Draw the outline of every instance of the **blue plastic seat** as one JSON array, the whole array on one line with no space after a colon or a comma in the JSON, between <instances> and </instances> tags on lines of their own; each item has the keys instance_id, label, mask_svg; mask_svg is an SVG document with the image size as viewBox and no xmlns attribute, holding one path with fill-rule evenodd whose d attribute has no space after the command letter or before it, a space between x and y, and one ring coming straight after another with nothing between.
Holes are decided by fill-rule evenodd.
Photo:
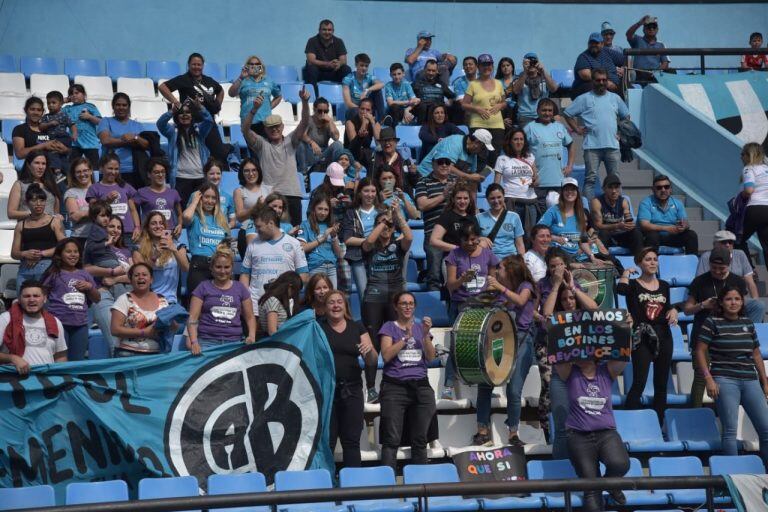
<instances>
[{"instance_id":1,"label":"blue plastic seat","mask_svg":"<svg viewBox=\"0 0 768 512\"><path fill-rule=\"evenodd\" d=\"M33 73L46 74L59 74L59 66L55 58L33 57L21 57L20 62L20 70L28 80Z\"/></svg>"},{"instance_id":2,"label":"blue plastic seat","mask_svg":"<svg viewBox=\"0 0 768 512\"><path fill-rule=\"evenodd\" d=\"M205 62L203 70L204 74L212 78L218 82L225 82L225 75L220 64L213 62Z\"/></svg>"},{"instance_id":3,"label":"blue plastic seat","mask_svg":"<svg viewBox=\"0 0 768 512\"><path fill-rule=\"evenodd\" d=\"M144 478L139 481L138 492L138 498L142 500L166 498L187 497L196 497L200 495L197 478L190 476L180 476L178 477L156 478ZM201 512L198 510L186 512Z\"/></svg>"},{"instance_id":4,"label":"blue plastic seat","mask_svg":"<svg viewBox=\"0 0 768 512\"><path fill-rule=\"evenodd\" d=\"M627 256L621 255L617 256L616 257L625 269L632 268L637 266L634 261L634 257L630 255Z\"/></svg>"},{"instance_id":5,"label":"blue plastic seat","mask_svg":"<svg viewBox=\"0 0 768 512\"><path fill-rule=\"evenodd\" d=\"M213 474L208 477L208 494L212 496L216 495L237 494L246 493L267 492L266 482L263 473L254 473L230 474ZM221 509L210 509L210 512L270 512L270 506L254 506L252 507L240 507Z\"/></svg>"},{"instance_id":6,"label":"blue plastic seat","mask_svg":"<svg viewBox=\"0 0 768 512\"><path fill-rule=\"evenodd\" d=\"M350 291L348 298L349 298L350 313L354 319L358 320L361 319L361 310L360 297L355 288L355 291Z\"/></svg>"},{"instance_id":7,"label":"blue plastic seat","mask_svg":"<svg viewBox=\"0 0 768 512\"><path fill-rule=\"evenodd\" d=\"M434 327L450 327L451 325L446 305L440 298L440 291L426 291L422 292L413 292L417 303L415 313L417 318L423 318L425 315L431 317Z\"/></svg>"},{"instance_id":8,"label":"blue plastic seat","mask_svg":"<svg viewBox=\"0 0 768 512\"><path fill-rule=\"evenodd\" d=\"M665 505L669 505L669 499L666 493L655 492L648 490L624 490L628 506L642 506ZM645 476L643 470L640 460L636 458L630 458L630 470L623 476L632 478ZM609 505L615 504L606 491L604 495L608 501ZM601 475L605 475L605 466L601 463L600 465Z\"/></svg>"},{"instance_id":9,"label":"blue plastic seat","mask_svg":"<svg viewBox=\"0 0 768 512\"><path fill-rule=\"evenodd\" d=\"M236 124L230 125L230 141L232 144L236 144L242 149L247 148L247 143L242 132L241 126Z\"/></svg>"},{"instance_id":10,"label":"blue plastic seat","mask_svg":"<svg viewBox=\"0 0 768 512\"><path fill-rule=\"evenodd\" d=\"M146 76L151 79L156 83L162 79L169 79L181 74L181 67L177 61L169 61L151 60L146 62Z\"/></svg>"},{"instance_id":11,"label":"blue plastic seat","mask_svg":"<svg viewBox=\"0 0 768 512\"><path fill-rule=\"evenodd\" d=\"M578 477L571 463L568 459L555 459L553 460L536 460L528 461L527 466L528 480L534 480L563 479L577 479ZM563 492L552 492L550 493L534 493L532 496L538 497L546 504L547 508L562 508L566 505ZM582 503L582 493L571 493L572 506L580 507Z\"/></svg>"},{"instance_id":12,"label":"blue plastic seat","mask_svg":"<svg viewBox=\"0 0 768 512\"><path fill-rule=\"evenodd\" d=\"M721 435L717 427L715 415L711 408L694 408L692 409L666 409L665 414L665 424L669 440L683 442L687 451L721 451Z\"/></svg>"},{"instance_id":13,"label":"blue plastic seat","mask_svg":"<svg viewBox=\"0 0 768 512\"><path fill-rule=\"evenodd\" d=\"M755 328L757 337L760 344L760 348L763 359L768 359L768 323L756 323ZM3 121L4 124L7 121Z\"/></svg>"},{"instance_id":14,"label":"blue plastic seat","mask_svg":"<svg viewBox=\"0 0 768 512\"><path fill-rule=\"evenodd\" d=\"M383 67L374 67L372 71L375 78L382 82L386 84L388 82L392 80L390 75L389 68Z\"/></svg>"},{"instance_id":15,"label":"blue plastic seat","mask_svg":"<svg viewBox=\"0 0 768 512\"><path fill-rule=\"evenodd\" d=\"M2 137L3 141L7 144L12 144L12 133L14 128L24 122L23 120L15 119L2 119Z\"/></svg>"},{"instance_id":16,"label":"blue plastic seat","mask_svg":"<svg viewBox=\"0 0 768 512\"><path fill-rule=\"evenodd\" d=\"M403 469L403 481L404 485L435 483L456 483L460 482L456 467L450 463L443 463L441 464L430 464L426 465L414 464L406 465ZM471 511L480 510L480 502L476 499L465 499L460 496L448 496L446 497L439 497L429 498L428 503L428 509L436 512L441 511ZM415 502L415 497L410 499Z\"/></svg>"},{"instance_id":17,"label":"blue plastic seat","mask_svg":"<svg viewBox=\"0 0 768 512\"><path fill-rule=\"evenodd\" d=\"M673 345L673 350L672 359L674 362L683 361L691 361L692 359L691 354L684 342L682 332L680 325L670 326L672 335Z\"/></svg>"},{"instance_id":18,"label":"blue plastic seat","mask_svg":"<svg viewBox=\"0 0 768 512\"><path fill-rule=\"evenodd\" d=\"M684 444L679 441L665 441L661 431L656 413L652 410L645 409L643 410L618 410L614 411L617 429L629 452L680 452L684 450Z\"/></svg>"},{"instance_id":19,"label":"blue plastic seat","mask_svg":"<svg viewBox=\"0 0 768 512\"><path fill-rule=\"evenodd\" d=\"M396 486L396 481L394 472L390 466L376 466L374 467L361 467L357 468L347 467L341 469L339 473L340 488L375 486ZM362 500L346 501L342 503L356 512L366 512L370 511L383 512L413 512L413 506L412 502L404 502L395 498L390 499Z\"/></svg>"},{"instance_id":20,"label":"blue plastic seat","mask_svg":"<svg viewBox=\"0 0 768 512\"><path fill-rule=\"evenodd\" d=\"M682 248L668 246L660 245L658 249L659 255L682 255L684 252Z\"/></svg>"},{"instance_id":21,"label":"blue plastic seat","mask_svg":"<svg viewBox=\"0 0 768 512\"><path fill-rule=\"evenodd\" d=\"M318 95L325 98L332 104L337 106L344 103L342 91L342 87L340 84L327 82L320 82L317 84L318 88ZM340 120L342 118L337 116Z\"/></svg>"},{"instance_id":22,"label":"blue plastic seat","mask_svg":"<svg viewBox=\"0 0 768 512\"><path fill-rule=\"evenodd\" d=\"M476 208L480 211L486 211L490 210L490 206L488 200L484 197L480 195L478 195L476 202Z\"/></svg>"},{"instance_id":23,"label":"blue plastic seat","mask_svg":"<svg viewBox=\"0 0 768 512\"><path fill-rule=\"evenodd\" d=\"M88 359L90 360L107 359L111 357L109 346L101 333L94 336L89 335L88 350Z\"/></svg>"},{"instance_id":24,"label":"blue plastic seat","mask_svg":"<svg viewBox=\"0 0 768 512\"><path fill-rule=\"evenodd\" d=\"M145 72L140 62L136 60L108 59L106 62L106 73L114 82L120 77L129 78L145 78Z\"/></svg>"},{"instance_id":25,"label":"blue plastic seat","mask_svg":"<svg viewBox=\"0 0 768 512\"><path fill-rule=\"evenodd\" d=\"M112 480L108 481L75 483L68 484L66 488L66 505L110 502L121 501L128 501L128 490L126 482L122 480Z\"/></svg>"},{"instance_id":26,"label":"blue plastic seat","mask_svg":"<svg viewBox=\"0 0 768 512\"><path fill-rule=\"evenodd\" d=\"M305 86L304 82L297 81L295 82L287 82L281 84L281 90L284 100L293 104L299 104L301 101L299 94L302 88L305 88L310 94L310 102L314 102L316 98L314 88L310 86Z\"/></svg>"},{"instance_id":27,"label":"blue plastic seat","mask_svg":"<svg viewBox=\"0 0 768 512\"><path fill-rule=\"evenodd\" d=\"M688 396L683 394L677 394L675 389L671 371L669 371L667 381L667 405L685 405L688 400ZM642 405L651 406L653 403L654 389L653 379L654 363L650 363L648 375L642 395L641 399ZM633 380L633 366L630 364L625 367L623 374L624 378L625 390L628 392Z\"/></svg>"},{"instance_id":28,"label":"blue plastic seat","mask_svg":"<svg viewBox=\"0 0 768 512\"><path fill-rule=\"evenodd\" d=\"M14 57L8 54L0 54L0 72L5 73L17 72L18 68L16 67Z\"/></svg>"},{"instance_id":29,"label":"blue plastic seat","mask_svg":"<svg viewBox=\"0 0 768 512\"><path fill-rule=\"evenodd\" d=\"M399 139L400 137L400 143L405 145L416 153L416 162L420 158L420 154L422 145L422 141L419 137L420 126L416 125L407 125L399 124L396 128L396 134Z\"/></svg>"},{"instance_id":30,"label":"blue plastic seat","mask_svg":"<svg viewBox=\"0 0 768 512\"><path fill-rule=\"evenodd\" d=\"M0 488L0 510L10 510L23 509L37 507L44 507L55 506L55 496L53 488L49 485L40 485L35 486L12 488Z\"/></svg>"},{"instance_id":31,"label":"blue plastic seat","mask_svg":"<svg viewBox=\"0 0 768 512\"><path fill-rule=\"evenodd\" d=\"M551 69L551 75L554 81L562 87L571 88L573 84L575 76L573 69Z\"/></svg>"},{"instance_id":32,"label":"blue plastic seat","mask_svg":"<svg viewBox=\"0 0 768 512\"><path fill-rule=\"evenodd\" d=\"M220 184L221 189L227 191L231 194L233 193L235 189L240 187L238 179L238 173L229 171L222 173L222 178Z\"/></svg>"},{"instance_id":33,"label":"blue plastic seat","mask_svg":"<svg viewBox=\"0 0 768 512\"><path fill-rule=\"evenodd\" d=\"M413 239L410 250L412 255L410 257L416 260L426 260L426 253L424 250L424 240L425 234L423 229L412 229Z\"/></svg>"},{"instance_id":34,"label":"blue plastic seat","mask_svg":"<svg viewBox=\"0 0 768 512\"><path fill-rule=\"evenodd\" d=\"M277 83L294 82L299 81L299 76L296 67L291 65L266 65L266 73L269 79Z\"/></svg>"},{"instance_id":35,"label":"blue plastic seat","mask_svg":"<svg viewBox=\"0 0 768 512\"><path fill-rule=\"evenodd\" d=\"M675 287L684 286L689 286L695 276L699 258L695 255L677 255L675 256L659 255L659 268L660 278L669 282L671 286Z\"/></svg>"},{"instance_id":36,"label":"blue plastic seat","mask_svg":"<svg viewBox=\"0 0 768 512\"><path fill-rule=\"evenodd\" d=\"M703 476L704 472L700 458L693 456L683 456L681 457L651 457L649 460L649 470L650 476ZM698 505L706 502L706 494L704 489L669 489L655 491L660 493L665 492L670 498L670 504L677 505L687 504L692 505Z\"/></svg>"},{"instance_id":37,"label":"blue plastic seat","mask_svg":"<svg viewBox=\"0 0 768 512\"><path fill-rule=\"evenodd\" d=\"M686 301L688 293L688 289L685 287L670 287L670 299L673 304L677 304ZM694 317L693 315L687 315L680 309L678 309L678 322L692 322Z\"/></svg>"},{"instance_id":38,"label":"blue plastic seat","mask_svg":"<svg viewBox=\"0 0 768 512\"><path fill-rule=\"evenodd\" d=\"M275 491L281 491L301 490L316 489L333 489L330 473L324 469L312 469L314 470L294 471L278 471L275 475ZM338 506L331 502L319 503L292 504L290 505L278 505L276 510L289 512L296 511L335 511L344 512L348 509L342 506Z\"/></svg>"},{"instance_id":39,"label":"blue plastic seat","mask_svg":"<svg viewBox=\"0 0 768 512\"><path fill-rule=\"evenodd\" d=\"M720 455L714 455L709 458L710 474L713 475L738 474L766 474L766 469L761 459L758 455L750 454L748 455L734 455L730 456Z\"/></svg>"},{"instance_id":40,"label":"blue plastic seat","mask_svg":"<svg viewBox=\"0 0 768 512\"><path fill-rule=\"evenodd\" d=\"M416 262L413 258L408 258L406 270L406 289L413 292L418 291L426 291L426 283L419 283L418 280L419 271L418 266Z\"/></svg>"},{"instance_id":41,"label":"blue plastic seat","mask_svg":"<svg viewBox=\"0 0 768 512\"><path fill-rule=\"evenodd\" d=\"M104 72L100 61L96 59L80 59L68 58L64 60L64 72L73 82L76 75L89 76L103 76Z\"/></svg>"},{"instance_id":42,"label":"blue plastic seat","mask_svg":"<svg viewBox=\"0 0 768 512\"><path fill-rule=\"evenodd\" d=\"M325 173L318 172L310 173L309 180L310 178L310 190L314 190L322 185L325 179L326 175Z\"/></svg>"}]
</instances>

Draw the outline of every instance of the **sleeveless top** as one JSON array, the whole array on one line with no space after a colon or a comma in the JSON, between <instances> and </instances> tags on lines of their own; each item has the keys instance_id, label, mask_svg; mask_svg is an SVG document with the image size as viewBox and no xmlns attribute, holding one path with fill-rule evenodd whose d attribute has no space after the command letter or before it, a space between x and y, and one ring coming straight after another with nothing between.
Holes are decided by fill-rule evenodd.
<instances>
[{"instance_id":1,"label":"sleeveless top","mask_svg":"<svg viewBox=\"0 0 768 512\"><path fill-rule=\"evenodd\" d=\"M59 212L54 211L55 205L55 195L45 188L41 187L46 195L45 208L44 213L52 216ZM27 190L32 183L19 182L20 184L20 197L19 210L25 212L30 212L25 201L25 195Z\"/></svg>"},{"instance_id":2,"label":"sleeveless top","mask_svg":"<svg viewBox=\"0 0 768 512\"><path fill-rule=\"evenodd\" d=\"M610 206L607 201L604 194L600 194L597 198L601 205L602 220L604 224L617 224L623 220L623 210L622 206L623 202L623 197L619 197L615 206Z\"/></svg>"},{"instance_id":3,"label":"sleeveless top","mask_svg":"<svg viewBox=\"0 0 768 512\"><path fill-rule=\"evenodd\" d=\"M47 224L39 227L26 227L26 219L22 221L21 238L21 250L46 250L55 247L57 243L56 235L51 225L53 220L52 216Z\"/></svg>"}]
</instances>

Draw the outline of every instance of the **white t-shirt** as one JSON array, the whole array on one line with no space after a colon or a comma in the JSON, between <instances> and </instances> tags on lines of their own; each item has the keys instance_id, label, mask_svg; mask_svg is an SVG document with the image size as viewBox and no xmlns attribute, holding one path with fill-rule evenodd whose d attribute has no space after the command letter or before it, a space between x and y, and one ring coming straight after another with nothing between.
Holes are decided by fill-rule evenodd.
<instances>
[{"instance_id":1,"label":"white t-shirt","mask_svg":"<svg viewBox=\"0 0 768 512\"><path fill-rule=\"evenodd\" d=\"M298 273L308 273L308 268L305 254L299 241L290 235L284 234L278 239L269 241L254 240L249 244L242 262L242 273L250 273L250 292L253 304L254 314L258 316L258 301L264 292L264 286L286 271L294 271Z\"/></svg>"},{"instance_id":2,"label":"white t-shirt","mask_svg":"<svg viewBox=\"0 0 768 512\"><path fill-rule=\"evenodd\" d=\"M58 330L58 337L54 339L49 337L46 331L45 324L42 314L37 320L23 314L23 320L25 336L25 350L23 359L32 366L35 365L50 364L54 362L54 354L66 351L67 349L63 325L57 317L56 321ZM3 346L3 337L6 329L10 322L10 312L5 312L0 315L0 350L7 353L7 348Z\"/></svg>"},{"instance_id":3,"label":"white t-shirt","mask_svg":"<svg viewBox=\"0 0 768 512\"><path fill-rule=\"evenodd\" d=\"M545 277L547 269L544 259L531 249L524 254L524 260L535 282L537 282Z\"/></svg>"},{"instance_id":4,"label":"white t-shirt","mask_svg":"<svg viewBox=\"0 0 768 512\"><path fill-rule=\"evenodd\" d=\"M535 199L536 195L533 185L534 172L532 166L536 158L532 154L524 158L514 158L504 155L500 155L496 162L494 170L502 176L501 184L504 189L504 193L505 197L519 198L524 199Z\"/></svg>"},{"instance_id":5,"label":"white t-shirt","mask_svg":"<svg viewBox=\"0 0 768 512\"><path fill-rule=\"evenodd\" d=\"M110 310L120 311L125 317L124 326L137 329L149 328L149 325L155 321L157 317L157 311L168 306L167 300L160 294L157 310L146 310L142 308L129 297L130 293L125 293L118 297L115 301ZM160 346L157 340L150 338L128 338L118 340L118 346L132 351L139 352L153 353L160 351Z\"/></svg>"},{"instance_id":6,"label":"white t-shirt","mask_svg":"<svg viewBox=\"0 0 768 512\"><path fill-rule=\"evenodd\" d=\"M755 188L748 202L748 206L759 205L768 205L768 165L763 164L744 167L743 171L742 180L745 186L750 186Z\"/></svg>"}]
</instances>

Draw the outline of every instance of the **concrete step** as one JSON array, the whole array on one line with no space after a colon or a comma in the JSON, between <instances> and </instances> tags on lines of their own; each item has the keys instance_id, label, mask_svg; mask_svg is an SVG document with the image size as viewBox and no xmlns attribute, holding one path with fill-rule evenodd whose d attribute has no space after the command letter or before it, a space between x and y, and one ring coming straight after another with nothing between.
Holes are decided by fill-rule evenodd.
<instances>
[{"instance_id":1,"label":"concrete step","mask_svg":"<svg viewBox=\"0 0 768 512\"><path fill-rule=\"evenodd\" d=\"M699 206L693 206L691 207L686 207L686 213L690 221L697 220L703 220L703 208Z\"/></svg>"},{"instance_id":2,"label":"concrete step","mask_svg":"<svg viewBox=\"0 0 768 512\"><path fill-rule=\"evenodd\" d=\"M649 192L652 182L653 173L648 170L640 170L636 167L625 169L620 169L620 174L622 185L625 190L628 188L642 188Z\"/></svg>"}]
</instances>

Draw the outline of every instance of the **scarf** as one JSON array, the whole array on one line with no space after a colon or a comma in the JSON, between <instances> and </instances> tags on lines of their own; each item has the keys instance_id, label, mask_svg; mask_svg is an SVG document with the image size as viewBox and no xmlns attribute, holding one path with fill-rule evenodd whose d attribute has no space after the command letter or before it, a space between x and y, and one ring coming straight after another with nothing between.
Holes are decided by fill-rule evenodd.
<instances>
[{"instance_id":1,"label":"scarf","mask_svg":"<svg viewBox=\"0 0 768 512\"><path fill-rule=\"evenodd\" d=\"M3 343L7 348L10 354L23 357L25 350L25 335L23 321L23 317L24 313L17 301L11 307L9 311L10 315L10 321L3 335ZM58 338L59 334L56 318L43 309L42 314L44 320L46 331L49 337Z\"/></svg>"}]
</instances>

